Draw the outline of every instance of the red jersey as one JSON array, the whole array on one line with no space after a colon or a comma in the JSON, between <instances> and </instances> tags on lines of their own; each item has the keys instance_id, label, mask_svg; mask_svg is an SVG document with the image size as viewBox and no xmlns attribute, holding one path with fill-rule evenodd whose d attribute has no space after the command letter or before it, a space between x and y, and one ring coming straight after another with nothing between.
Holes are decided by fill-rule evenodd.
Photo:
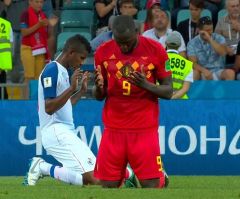
<instances>
[{"instance_id":1,"label":"red jersey","mask_svg":"<svg viewBox=\"0 0 240 199\"><path fill-rule=\"evenodd\" d=\"M33 27L30 25L29 16L30 18L29 13L29 7L27 10L23 11L20 17L20 28L26 28ZM22 39L21 44L24 45L31 46L30 35L26 36L23 36ZM46 18L45 14L43 14L42 17L42 19L45 19ZM47 29L45 26L44 28L46 32L47 35ZM37 14L39 19L40 16L39 13ZM32 32L31 36L33 34Z\"/></svg>"},{"instance_id":2,"label":"red jersey","mask_svg":"<svg viewBox=\"0 0 240 199\"><path fill-rule=\"evenodd\" d=\"M26 10L21 14L20 21L20 27L23 28L29 28L29 17L28 10ZM22 44L25 45L30 46L31 44L30 45L30 40L28 36L23 36L22 39Z\"/></svg>"},{"instance_id":3,"label":"red jersey","mask_svg":"<svg viewBox=\"0 0 240 199\"><path fill-rule=\"evenodd\" d=\"M103 111L103 122L106 128L123 129L130 129L134 130L148 128L157 128L158 126L159 113L158 98L157 96L141 88L130 83L124 75L123 69L130 66L132 70L140 72L143 69L149 82L156 83L157 79L161 79L171 75L171 72L165 70L165 63L168 59L165 49L157 42L147 38L139 36L138 44L130 54L123 54L115 41L111 40L105 43L98 48L95 54L95 67L101 67L102 74L107 83L107 96Z\"/></svg>"}]
</instances>

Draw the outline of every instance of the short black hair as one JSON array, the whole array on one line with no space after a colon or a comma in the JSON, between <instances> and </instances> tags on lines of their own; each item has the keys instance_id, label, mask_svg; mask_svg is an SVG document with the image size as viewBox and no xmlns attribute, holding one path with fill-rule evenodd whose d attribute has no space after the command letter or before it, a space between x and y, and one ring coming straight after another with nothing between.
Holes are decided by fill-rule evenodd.
<instances>
[{"instance_id":1,"label":"short black hair","mask_svg":"<svg viewBox=\"0 0 240 199\"><path fill-rule=\"evenodd\" d=\"M202 17L200 18L198 23L197 26L199 29L203 29L203 26L206 25L213 25L213 23L211 17L207 16Z\"/></svg>"},{"instance_id":2,"label":"short black hair","mask_svg":"<svg viewBox=\"0 0 240 199\"><path fill-rule=\"evenodd\" d=\"M170 17L170 16L168 12L167 11L167 10L160 8L160 12L161 11L165 14L169 21Z\"/></svg>"},{"instance_id":3,"label":"short black hair","mask_svg":"<svg viewBox=\"0 0 240 199\"><path fill-rule=\"evenodd\" d=\"M121 16L116 16L113 22L112 29L114 36L115 34L120 35L120 34L123 35L131 35L136 33L136 29L134 21L132 17L131 16L123 15L119 15Z\"/></svg>"},{"instance_id":4,"label":"short black hair","mask_svg":"<svg viewBox=\"0 0 240 199\"><path fill-rule=\"evenodd\" d=\"M190 0L189 3L190 4L191 4L198 8L203 9L204 7L204 0Z\"/></svg>"},{"instance_id":5,"label":"short black hair","mask_svg":"<svg viewBox=\"0 0 240 199\"><path fill-rule=\"evenodd\" d=\"M134 7L135 5L135 4L134 0L120 0L119 3L119 7L122 7L123 4L130 4L131 3Z\"/></svg>"},{"instance_id":6,"label":"short black hair","mask_svg":"<svg viewBox=\"0 0 240 199\"><path fill-rule=\"evenodd\" d=\"M91 48L90 44L86 38L79 34L77 34L73 36L68 39L65 44L63 48L63 52L65 52L69 49L73 49L74 51L81 52L86 49L89 54L91 52Z\"/></svg>"}]
</instances>

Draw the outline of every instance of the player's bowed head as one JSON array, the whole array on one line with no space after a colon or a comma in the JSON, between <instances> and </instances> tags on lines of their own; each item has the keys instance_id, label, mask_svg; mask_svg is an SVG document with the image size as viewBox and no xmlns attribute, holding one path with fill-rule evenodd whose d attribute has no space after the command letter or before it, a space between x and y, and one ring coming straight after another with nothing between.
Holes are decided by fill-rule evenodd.
<instances>
[{"instance_id":1,"label":"player's bowed head","mask_svg":"<svg viewBox=\"0 0 240 199\"><path fill-rule=\"evenodd\" d=\"M131 53L136 46L138 41L138 33L133 19L131 16L121 15L116 17L115 16L112 27L113 35L115 40L119 46L122 52L122 53L126 54Z\"/></svg>"}]
</instances>

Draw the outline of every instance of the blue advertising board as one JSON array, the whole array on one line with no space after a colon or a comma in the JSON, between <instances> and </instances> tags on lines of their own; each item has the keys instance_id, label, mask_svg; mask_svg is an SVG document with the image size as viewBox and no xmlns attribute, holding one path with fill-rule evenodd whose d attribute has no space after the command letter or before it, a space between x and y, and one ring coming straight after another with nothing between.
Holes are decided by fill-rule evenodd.
<instances>
[{"instance_id":1,"label":"blue advertising board","mask_svg":"<svg viewBox=\"0 0 240 199\"><path fill-rule=\"evenodd\" d=\"M160 100L160 124L159 129L161 153L164 164L168 173L176 175L240 175L240 168L240 100L172 100L170 101ZM29 158L38 155L51 162L56 163L51 157L47 155L42 146L37 111L37 101L0 101L0 115L1 119L0 124L0 176L17 175L24 175L27 169ZM87 143L94 153L97 154L98 147L101 140L102 130L102 124L101 115L103 103L93 100L81 100L74 108L74 115L76 130L80 138Z\"/></svg>"}]
</instances>

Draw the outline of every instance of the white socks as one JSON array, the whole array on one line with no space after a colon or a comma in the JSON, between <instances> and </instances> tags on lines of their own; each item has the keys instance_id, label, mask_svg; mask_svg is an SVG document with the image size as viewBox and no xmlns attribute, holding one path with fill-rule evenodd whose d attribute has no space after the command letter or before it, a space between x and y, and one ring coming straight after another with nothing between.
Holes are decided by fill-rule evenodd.
<instances>
[{"instance_id":1,"label":"white socks","mask_svg":"<svg viewBox=\"0 0 240 199\"><path fill-rule=\"evenodd\" d=\"M83 183L82 175L81 174L66 168L58 166L54 166L44 161L45 162L41 162L39 166L40 168L41 174L43 174L45 176L50 176L61 181L71 184L78 185L82 185Z\"/></svg>"},{"instance_id":2,"label":"white socks","mask_svg":"<svg viewBox=\"0 0 240 199\"><path fill-rule=\"evenodd\" d=\"M82 185L83 183L82 175L81 174L74 171L72 171L66 168L57 166L52 166L50 169L50 176L61 181L71 184L76 185Z\"/></svg>"},{"instance_id":3,"label":"white socks","mask_svg":"<svg viewBox=\"0 0 240 199\"><path fill-rule=\"evenodd\" d=\"M42 162L41 162L39 166L40 168L41 174L43 174L45 176L49 176L50 174L50 169L52 166L52 165L44 161Z\"/></svg>"}]
</instances>

